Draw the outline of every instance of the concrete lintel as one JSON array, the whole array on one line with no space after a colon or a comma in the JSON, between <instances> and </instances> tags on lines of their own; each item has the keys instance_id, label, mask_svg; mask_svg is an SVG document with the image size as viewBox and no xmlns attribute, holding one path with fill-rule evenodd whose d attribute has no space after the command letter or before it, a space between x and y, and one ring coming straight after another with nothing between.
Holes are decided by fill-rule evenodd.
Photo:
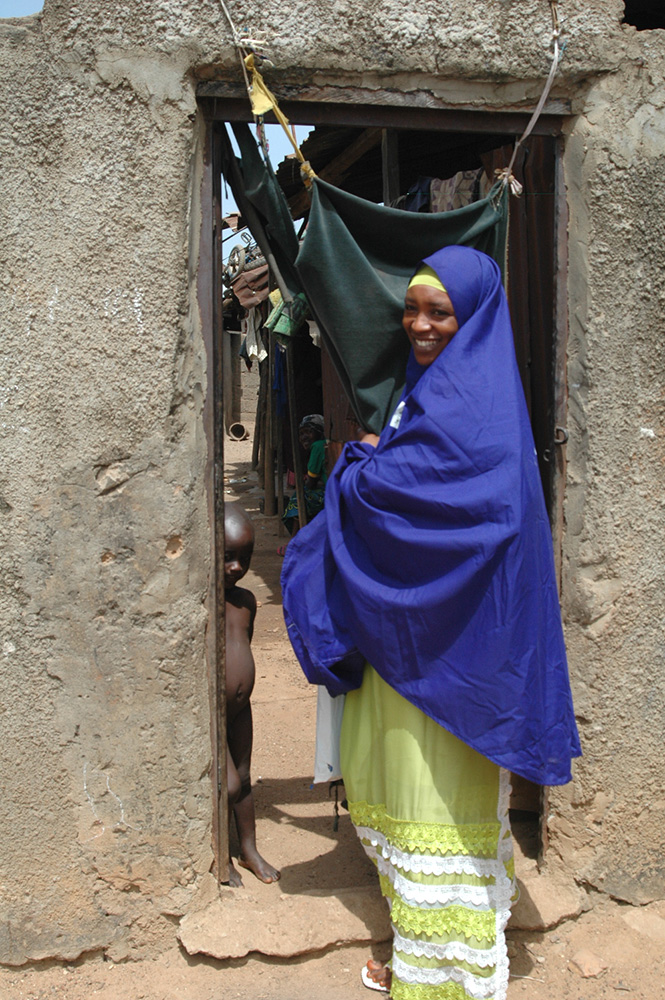
<instances>
[{"instance_id":1,"label":"concrete lintel","mask_svg":"<svg viewBox=\"0 0 665 1000\"><path fill-rule=\"evenodd\" d=\"M503 100L497 100L497 88L482 87L482 94L476 88L469 90L457 84L453 93L436 93L428 89L411 89L379 87L330 85L324 82L295 86L281 85L277 95L283 111L297 124L300 110L315 104L355 106L364 105L380 114L385 109L397 109L461 112L476 114L505 114L525 116L524 121L533 112L537 101L525 93L506 94ZM197 86L197 97L245 101L249 107L243 82L239 80L201 81ZM547 101L541 116L542 121L551 127L551 117L571 115L572 105L570 99L554 98Z\"/></svg>"}]
</instances>

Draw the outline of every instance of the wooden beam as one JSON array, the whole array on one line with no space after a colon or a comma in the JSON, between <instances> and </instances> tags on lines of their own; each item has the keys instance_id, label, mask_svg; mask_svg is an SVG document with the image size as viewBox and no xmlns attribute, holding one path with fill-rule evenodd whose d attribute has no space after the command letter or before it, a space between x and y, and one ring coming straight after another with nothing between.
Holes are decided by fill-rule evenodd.
<instances>
[{"instance_id":1,"label":"wooden beam","mask_svg":"<svg viewBox=\"0 0 665 1000\"><path fill-rule=\"evenodd\" d=\"M301 446L299 440L299 428L297 416L297 402L295 386L294 360L293 356L294 344L293 337L289 337L286 347L285 356L287 380L287 390L294 476L295 474L295 486L298 508L298 519L300 527L304 527L308 522L304 485L304 475L301 457Z\"/></svg>"},{"instance_id":2,"label":"wooden beam","mask_svg":"<svg viewBox=\"0 0 665 1000\"><path fill-rule=\"evenodd\" d=\"M267 373L267 387L264 430L264 445L263 449L264 471L263 479L264 499L264 516L273 517L275 512L275 492L274 447L273 443L274 433L274 418L275 394L273 390L274 368L274 340L272 334L268 331L268 341L267 345L268 355L266 359Z\"/></svg>"},{"instance_id":3,"label":"wooden beam","mask_svg":"<svg viewBox=\"0 0 665 1000\"><path fill-rule=\"evenodd\" d=\"M206 162L206 172L212 175L205 186L204 219L209 219L209 231L205 234L211 245L210 261L206 247L205 260L206 291L211 295L212 307L205 310L211 321L210 339L212 384L209 388L212 398L211 430L212 434L211 463L212 492L213 578L210 631L213 635L213 661L210 672L211 722L213 741L213 798L215 805L213 819L213 838L217 880L223 883L229 882L229 818L227 776L226 674L226 636L224 558L225 547L224 526L224 408L223 315L221 183L221 152L213 128L208 125L209 145Z\"/></svg>"},{"instance_id":4,"label":"wooden beam","mask_svg":"<svg viewBox=\"0 0 665 1000\"><path fill-rule=\"evenodd\" d=\"M383 202L387 207L398 198L400 193L399 148L398 149L399 135L397 131L392 129L382 129L382 169L383 191Z\"/></svg>"},{"instance_id":5,"label":"wooden beam","mask_svg":"<svg viewBox=\"0 0 665 1000\"><path fill-rule=\"evenodd\" d=\"M320 87L282 84L279 89L281 110L293 124L378 125L392 127L438 131L495 132L518 135L522 133L535 107L535 101L529 99L501 104L452 103L427 91L367 90L359 88ZM242 79L201 82L197 87L197 97L205 106L207 115L217 121L252 121L251 109ZM534 128L534 134L560 135L562 130L560 117L572 114L571 100L555 98L548 101Z\"/></svg>"},{"instance_id":6,"label":"wooden beam","mask_svg":"<svg viewBox=\"0 0 665 1000\"><path fill-rule=\"evenodd\" d=\"M356 162L371 149L378 145L382 140L382 129L375 127L371 127L364 130L346 149L325 166L317 172L320 178L332 184L338 185L350 168ZM293 218L298 218L309 208L310 198L308 190L304 188L301 192L289 199L289 206Z\"/></svg>"}]
</instances>

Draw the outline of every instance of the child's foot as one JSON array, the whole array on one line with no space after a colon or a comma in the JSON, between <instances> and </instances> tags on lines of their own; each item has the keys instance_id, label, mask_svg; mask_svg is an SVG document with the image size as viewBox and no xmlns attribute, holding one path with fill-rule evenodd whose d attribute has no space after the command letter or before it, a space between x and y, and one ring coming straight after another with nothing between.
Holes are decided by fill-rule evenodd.
<instances>
[{"instance_id":1,"label":"child's foot","mask_svg":"<svg viewBox=\"0 0 665 1000\"><path fill-rule=\"evenodd\" d=\"M258 851L254 848L238 856L238 864L242 867L252 872L261 881L269 884L278 881L281 876L281 872L275 868L262 858Z\"/></svg>"},{"instance_id":2,"label":"child's foot","mask_svg":"<svg viewBox=\"0 0 665 1000\"><path fill-rule=\"evenodd\" d=\"M279 546L276 551L277 551L278 556L283 557L285 556L288 543Z\"/></svg>"},{"instance_id":3,"label":"child's foot","mask_svg":"<svg viewBox=\"0 0 665 1000\"><path fill-rule=\"evenodd\" d=\"M230 860L228 870L228 883L230 886L235 888L244 886L241 875L235 867L232 860Z\"/></svg>"},{"instance_id":4,"label":"child's foot","mask_svg":"<svg viewBox=\"0 0 665 1000\"><path fill-rule=\"evenodd\" d=\"M389 963L385 964L373 959L369 959L366 965L361 972L361 977L364 985L370 989L386 993L390 992L392 977L392 971Z\"/></svg>"}]
</instances>

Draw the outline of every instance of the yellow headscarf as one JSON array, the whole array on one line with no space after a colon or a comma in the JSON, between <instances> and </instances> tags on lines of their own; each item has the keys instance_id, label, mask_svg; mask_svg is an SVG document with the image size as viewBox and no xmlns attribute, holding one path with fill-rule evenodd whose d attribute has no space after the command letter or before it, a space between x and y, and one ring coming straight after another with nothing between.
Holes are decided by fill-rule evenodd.
<instances>
[{"instance_id":1,"label":"yellow headscarf","mask_svg":"<svg viewBox=\"0 0 665 1000\"><path fill-rule=\"evenodd\" d=\"M414 285L425 285L430 286L447 293L447 291L434 270L429 265L423 265L415 273L408 286L408 290Z\"/></svg>"}]
</instances>

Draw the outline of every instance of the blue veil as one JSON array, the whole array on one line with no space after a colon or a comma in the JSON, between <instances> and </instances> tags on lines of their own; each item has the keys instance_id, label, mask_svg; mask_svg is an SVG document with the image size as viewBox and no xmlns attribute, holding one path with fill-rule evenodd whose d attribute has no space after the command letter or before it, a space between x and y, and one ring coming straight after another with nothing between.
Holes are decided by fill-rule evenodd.
<instances>
[{"instance_id":1,"label":"blue veil","mask_svg":"<svg viewBox=\"0 0 665 1000\"><path fill-rule=\"evenodd\" d=\"M470 746L496 763L544 785L570 781L570 758L581 754L571 699L549 529L527 410L515 359L510 318L498 266L490 257L466 247L446 247L424 260L442 279L455 309L460 330L431 366L421 367L410 357L400 422L383 430L377 448L362 442L347 442L328 482L324 510L289 543L282 576L285 619L292 644L309 681L325 685L333 696L360 686L365 660L399 693Z\"/></svg>"}]
</instances>

